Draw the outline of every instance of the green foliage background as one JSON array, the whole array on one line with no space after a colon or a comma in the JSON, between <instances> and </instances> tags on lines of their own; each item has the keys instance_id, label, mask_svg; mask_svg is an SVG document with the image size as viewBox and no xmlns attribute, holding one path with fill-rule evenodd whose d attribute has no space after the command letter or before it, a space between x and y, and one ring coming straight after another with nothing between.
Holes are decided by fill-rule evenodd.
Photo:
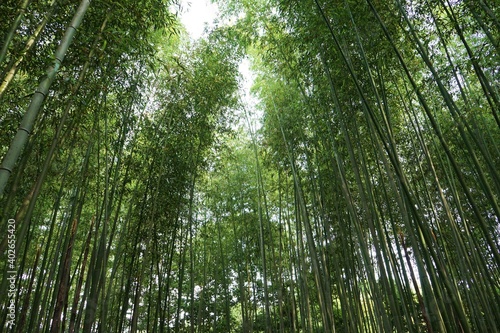
<instances>
[{"instance_id":1,"label":"green foliage background","mask_svg":"<svg viewBox=\"0 0 500 333\"><path fill-rule=\"evenodd\" d=\"M500 330L500 207L500 158L499 7L495 2L432 0L415 1L288 0L219 1L220 24L196 41L190 40L175 15L179 3L160 1L91 1L39 110L26 144L19 148L12 141L39 85L57 60L54 55L79 4L68 0L10 1L0 3L0 81L0 156L13 149L20 153L0 199L1 230L7 230L8 219L16 220L15 245L6 231L0 238L1 305L0 320L4 332L494 332ZM254 106L243 97L239 65L244 58L252 62ZM15 296L10 295L9 268L14 248L16 269ZM16 305L15 319L9 313L10 300ZM7 173L5 157L0 172Z\"/></svg>"}]
</instances>

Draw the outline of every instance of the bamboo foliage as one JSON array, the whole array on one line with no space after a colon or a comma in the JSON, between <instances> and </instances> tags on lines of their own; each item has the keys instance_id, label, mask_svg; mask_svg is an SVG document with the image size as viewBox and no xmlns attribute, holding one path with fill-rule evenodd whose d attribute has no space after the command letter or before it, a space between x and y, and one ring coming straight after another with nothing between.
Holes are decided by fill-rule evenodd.
<instances>
[{"instance_id":1,"label":"bamboo foliage","mask_svg":"<svg viewBox=\"0 0 500 333\"><path fill-rule=\"evenodd\" d=\"M259 86L259 93L270 116L266 128L273 152L280 162L288 164L293 178L298 179L297 163L311 175L310 184L320 187L339 179L355 236L359 243L365 273L353 267L358 279L366 279L369 289L362 289L363 299L373 300L374 308L362 300L362 307L368 310L367 317L357 321L366 331L412 331L424 326L427 331L481 331L497 325L496 315L489 311L487 299L479 295L491 295L496 300L498 281L469 276L471 272L484 271L484 277L491 276L493 267L497 267L498 241L497 227L488 230L484 212L477 210L479 203L491 211L489 223L497 224L496 169L492 157L498 158L496 150L475 128L483 124L495 122L495 111L489 114L482 112L469 119L459 111L458 105L466 105L471 110L473 102L466 96L471 93L462 88L476 86L490 107L494 101L485 84L480 84L484 72L475 59L472 63L477 78L470 77L465 81L454 72L460 95L452 95L451 86L445 83L433 64L448 61L455 67L457 44L449 44L440 34L444 58L438 60L435 49L427 49L413 24L424 30L417 15L437 15L421 7L413 10L412 18L408 17L409 5L398 2L394 8L399 9L404 21L396 22L384 15L392 8L367 1L364 15L372 15L380 25L378 32L388 42L379 53L394 53L395 62L381 59L368 45L372 44L364 35L366 27L355 18L363 14L351 12L351 4L346 1L341 5L346 16L330 10L330 5L316 1L317 16L306 10L292 9L284 4L277 4L288 19L267 26L268 37L264 41L269 52L263 56L274 65L274 69L263 69L263 79ZM457 145L464 147L472 164L479 188L474 189L468 175L464 176L462 155L456 150ZM309 189L312 208L323 202L317 209L331 210L327 193L317 194L314 186ZM459 36L461 31L453 12L457 6L441 3L440 15L450 19ZM339 169L327 178L315 173L325 167L319 161L330 154L331 164ZM397 33L409 36L417 46L417 54L409 54L405 45L395 41ZM436 94L431 92L424 96L421 83L427 70L436 84ZM354 304L339 295L343 312L358 315ZM272 93L270 87L281 82L297 87ZM306 29L313 29L320 40L313 41L307 38ZM449 136L448 124L455 123L458 137ZM304 166L302 154L319 162ZM484 317L477 312L477 304L482 304L483 311L492 315ZM340 277L332 283L344 293L346 289L337 286L345 281ZM321 244L321 232L317 231L312 243ZM465 279L479 288L463 289ZM452 118L446 123L447 116L438 107L447 108ZM347 117L348 107L361 112ZM344 32L343 27L350 23L352 35ZM450 267L450 258L458 259L459 265ZM339 76L339 67L346 68L347 76ZM303 97L303 103L291 97L298 93ZM278 106L274 96L286 96ZM277 127L281 127L282 135L272 136ZM472 235L473 229L482 233L479 239ZM284 125L283 117L297 118ZM335 57L330 53L336 54L341 63L333 66ZM295 123L309 124L302 131ZM404 308L398 309L399 299L404 299ZM345 101L345 90L351 94L350 100ZM324 109L326 105L333 105L333 112ZM420 153L423 160L412 162ZM377 265L377 270L369 272L371 265ZM333 37L333 45L326 40L327 36ZM442 21L434 20L438 29ZM301 103L300 112L293 111Z\"/></svg>"},{"instance_id":2,"label":"bamboo foliage","mask_svg":"<svg viewBox=\"0 0 500 333\"><path fill-rule=\"evenodd\" d=\"M135 2L82 1L79 9L63 0L0 4L0 13L5 14L0 55L0 152L5 155L0 173L2 191L0 216L5 230L15 220L15 246L6 232L0 239L1 295L7 295L14 285L17 292L1 299L0 324L11 332L445 332L497 332L500 328L500 301L499 152L498 5L481 0L307 1L270 0L218 2L224 19L200 40L188 42L173 14L177 4L155 0ZM238 66L244 56L250 61L255 76L250 104L239 95ZM8 253L15 253L15 282L10 276ZM10 301L16 305L15 322L11 323Z\"/></svg>"}]
</instances>

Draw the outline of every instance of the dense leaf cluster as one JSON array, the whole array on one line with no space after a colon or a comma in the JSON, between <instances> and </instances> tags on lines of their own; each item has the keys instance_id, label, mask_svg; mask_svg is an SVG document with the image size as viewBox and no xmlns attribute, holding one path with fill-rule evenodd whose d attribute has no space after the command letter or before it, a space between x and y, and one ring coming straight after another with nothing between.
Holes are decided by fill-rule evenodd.
<instances>
[{"instance_id":1,"label":"dense leaf cluster","mask_svg":"<svg viewBox=\"0 0 500 333\"><path fill-rule=\"evenodd\" d=\"M188 42L173 12L177 4L160 0L108 1L25 0L0 2L2 42L0 53L0 189L0 214L2 231L15 219L15 245L4 232L0 238L0 295L9 295L9 248L15 247L15 295L1 298L0 325L13 332L497 332L500 327L500 207L500 156L499 5L485 1L279 0L219 1L222 22L202 39ZM255 78L252 90L257 105L244 105L239 95L238 69L244 56L251 60ZM66 50L61 50L72 29L67 27L81 14L85 14ZM8 169L10 152L16 152L12 174ZM9 303L17 305L14 319L10 316ZM263 115L257 130L254 113ZM24 119L34 113L30 124Z\"/></svg>"}]
</instances>

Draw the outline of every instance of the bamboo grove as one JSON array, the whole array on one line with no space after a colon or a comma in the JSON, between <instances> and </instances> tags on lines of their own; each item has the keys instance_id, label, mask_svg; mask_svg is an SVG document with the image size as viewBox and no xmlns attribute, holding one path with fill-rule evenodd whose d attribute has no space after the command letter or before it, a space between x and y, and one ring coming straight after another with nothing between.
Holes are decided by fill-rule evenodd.
<instances>
[{"instance_id":1,"label":"bamboo grove","mask_svg":"<svg viewBox=\"0 0 500 333\"><path fill-rule=\"evenodd\" d=\"M198 40L190 40L175 14L182 4L160 0L130 1L9 0L0 2L0 220L0 332L267 332L499 332L500 328L500 6L495 1L477 0L329 0L219 0L220 23ZM242 80L238 70L242 59L250 59L254 75L252 103L241 97Z\"/></svg>"}]
</instances>

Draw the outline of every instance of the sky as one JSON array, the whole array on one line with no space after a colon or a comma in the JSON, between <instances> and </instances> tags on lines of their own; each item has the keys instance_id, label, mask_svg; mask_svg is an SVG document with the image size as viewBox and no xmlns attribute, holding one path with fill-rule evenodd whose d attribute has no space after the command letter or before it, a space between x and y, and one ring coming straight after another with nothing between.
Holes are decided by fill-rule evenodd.
<instances>
[{"instance_id":1,"label":"sky","mask_svg":"<svg viewBox=\"0 0 500 333\"><path fill-rule=\"evenodd\" d=\"M203 34L204 29L207 24L211 25L216 17L218 16L218 9L217 5L210 2L210 0L182 0L181 5L181 21L186 28L191 38L196 39L200 38Z\"/></svg>"}]
</instances>

